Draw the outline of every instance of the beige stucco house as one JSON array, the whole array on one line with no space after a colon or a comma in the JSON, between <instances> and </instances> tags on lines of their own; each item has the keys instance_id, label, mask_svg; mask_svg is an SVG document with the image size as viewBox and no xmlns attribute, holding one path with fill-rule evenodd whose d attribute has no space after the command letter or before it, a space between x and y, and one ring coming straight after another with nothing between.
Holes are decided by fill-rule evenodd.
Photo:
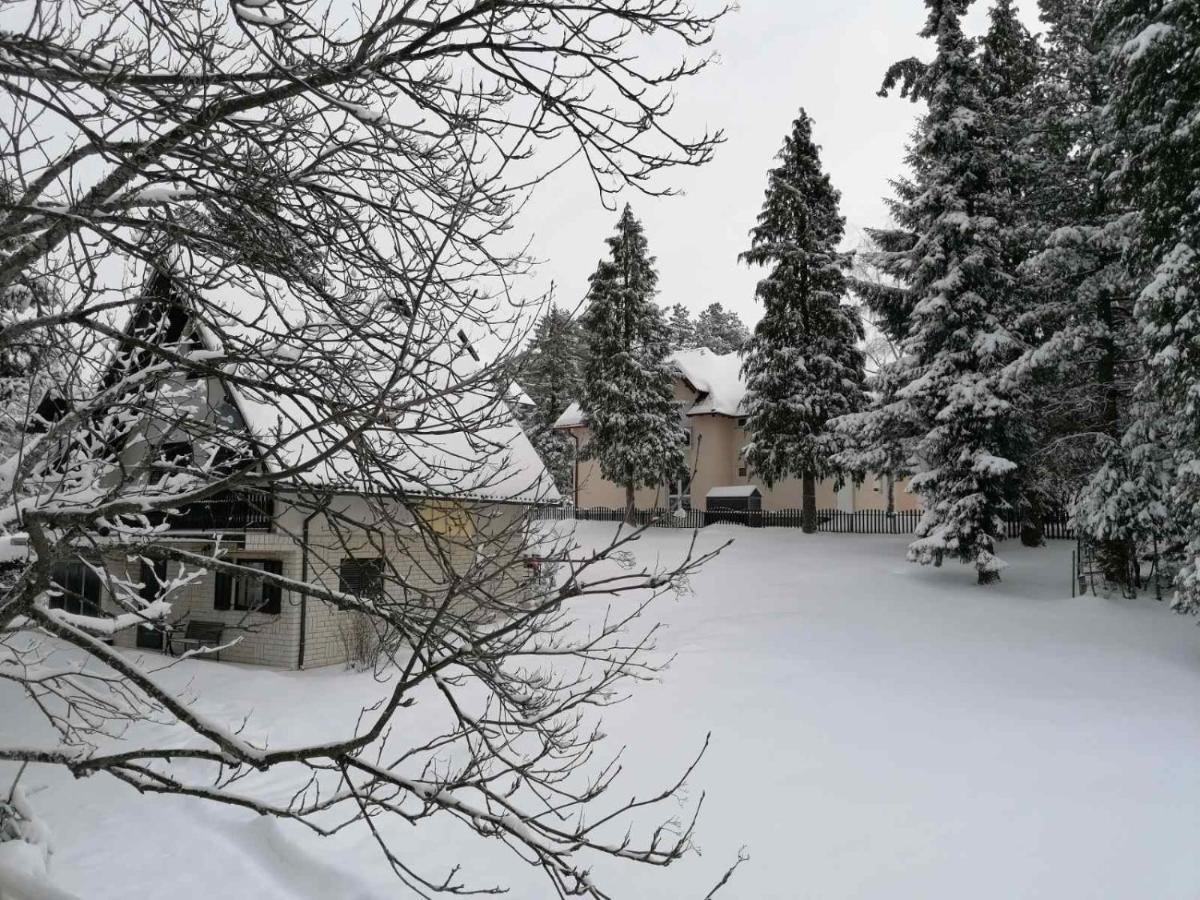
<instances>
[{"instance_id":1,"label":"beige stucco house","mask_svg":"<svg viewBox=\"0 0 1200 900\"><path fill-rule=\"evenodd\" d=\"M719 355L702 348L676 352L670 359L674 370L673 391L688 433L688 468L694 474L689 484L663 485L657 488L640 488L635 496L638 509L673 509L679 507L706 510L711 493L734 487L755 486L761 492L763 510L800 509L802 502L800 479L788 479L769 488L749 472L741 452L750 438L745 429L745 382L741 376L741 358L736 354ZM573 403L553 425L575 443L574 483L567 490L576 508L624 508L624 487L603 478L597 460L587 458L584 452L590 436L580 405ZM848 484L839 489L830 479L818 484L817 508L851 512L867 509L887 509L887 484L884 476L874 476L857 485ZM907 491L905 482L896 483L894 493L896 510L920 510L919 498Z\"/></svg>"},{"instance_id":2,"label":"beige stucco house","mask_svg":"<svg viewBox=\"0 0 1200 900\"><path fill-rule=\"evenodd\" d=\"M191 622L212 626L220 633L220 660L296 669L342 663L352 657L366 622L320 599L270 586L249 574L256 570L341 592L382 595L409 602L424 589L435 593L469 567L475 580L491 579L497 592L519 591L528 579L518 553L496 552L520 534L531 505L558 501L558 495L539 458L503 398L440 395L434 380L470 362L460 335L430 335L430 340L448 349L421 388L407 384L404 397L411 402L415 390L428 390L434 398L421 412L439 419L435 428L397 418L374 434L379 471L366 471L356 457L336 452L336 435L313 425L328 421L328 411L219 376L193 378L168 385L172 409L164 415L151 414L123 450L122 470L152 480L155 459L210 466L217 450L205 436L244 429L254 450L256 471L299 474L274 481L270 489L229 493L185 507L164 521L153 544L223 559L248 574L213 573L197 566L109 549L102 534L91 539L83 558L60 562L53 578L70 593L49 596L50 606L88 615L122 613L113 592L134 586L145 600L170 603L169 628L141 625L115 633L115 644L150 651L178 651ZM221 337L253 324L252 342L294 334L295 323L259 295L222 296L221 308L232 310L228 323L214 324L212 308L198 321L164 275L155 277L124 333L157 320L156 338L183 352L220 352ZM455 405L475 426L469 435L448 426L456 420L449 409L429 411L441 402Z\"/></svg>"}]
</instances>

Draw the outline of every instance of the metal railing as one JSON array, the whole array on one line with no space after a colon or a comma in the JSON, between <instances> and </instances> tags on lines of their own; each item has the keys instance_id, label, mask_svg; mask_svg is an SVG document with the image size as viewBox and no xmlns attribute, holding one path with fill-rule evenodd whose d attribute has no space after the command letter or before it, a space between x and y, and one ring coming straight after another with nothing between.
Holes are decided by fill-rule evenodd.
<instances>
[{"instance_id":1,"label":"metal railing","mask_svg":"<svg viewBox=\"0 0 1200 900\"><path fill-rule=\"evenodd\" d=\"M738 510L722 509L675 512L665 509L635 510L634 519L636 525L695 529L723 523L755 528L799 528L803 525L801 509L771 510ZM850 512L833 509L819 509L817 513L817 531L824 533L865 534L913 534L923 514L921 510L909 510L890 513L884 510L861 510ZM564 506L541 508L536 517L546 520L568 520L622 522L625 518L625 510L603 507L578 509ZM1044 515L1042 521L1043 536L1048 539L1075 539L1075 529L1067 511L1058 510ZM1006 518L1004 525L1005 537L1020 537L1022 522L1020 515L1014 514Z\"/></svg>"},{"instance_id":2,"label":"metal railing","mask_svg":"<svg viewBox=\"0 0 1200 900\"><path fill-rule=\"evenodd\" d=\"M211 499L187 505L167 518L171 531L267 531L271 529L274 513L273 495L266 491L240 491L233 493L218 495Z\"/></svg>"}]
</instances>

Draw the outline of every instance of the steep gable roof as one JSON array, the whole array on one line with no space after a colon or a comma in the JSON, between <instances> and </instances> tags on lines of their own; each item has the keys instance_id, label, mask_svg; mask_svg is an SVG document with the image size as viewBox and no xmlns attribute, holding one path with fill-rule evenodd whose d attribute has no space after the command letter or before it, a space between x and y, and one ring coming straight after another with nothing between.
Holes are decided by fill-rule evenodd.
<instances>
[{"instance_id":1,"label":"steep gable roof","mask_svg":"<svg viewBox=\"0 0 1200 900\"><path fill-rule=\"evenodd\" d=\"M688 411L688 415L716 414L730 416L743 415L743 404L747 387L741 375L742 360L738 353L717 354L706 348L676 351L669 359L676 371L694 387L699 395L696 402Z\"/></svg>"},{"instance_id":2,"label":"steep gable roof","mask_svg":"<svg viewBox=\"0 0 1200 900\"><path fill-rule=\"evenodd\" d=\"M685 380L697 394L695 401L687 410L686 415L721 415L735 417L745 414L743 407L747 386L741 375L741 358L739 354L717 354L706 348L675 351L668 359L677 376ZM554 423L553 429L568 429L586 426L585 415L578 402L571 404Z\"/></svg>"},{"instance_id":3,"label":"steep gable roof","mask_svg":"<svg viewBox=\"0 0 1200 900\"><path fill-rule=\"evenodd\" d=\"M358 493L404 494L513 502L552 502L560 499L552 480L501 392L497 391L455 323L413 317L405 310L373 309L368 316L354 303L332 315L301 299L277 277L233 269L203 288L167 289L152 279L128 327L134 327L145 304L166 298L186 311L197 339L191 352L219 360L228 394L269 472L296 473L280 486L313 487Z\"/></svg>"}]
</instances>

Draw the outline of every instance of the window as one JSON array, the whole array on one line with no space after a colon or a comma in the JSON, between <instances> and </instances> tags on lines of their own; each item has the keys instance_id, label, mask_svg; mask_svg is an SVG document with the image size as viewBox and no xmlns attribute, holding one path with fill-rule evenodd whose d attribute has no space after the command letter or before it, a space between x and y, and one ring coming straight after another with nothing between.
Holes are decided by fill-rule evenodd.
<instances>
[{"instance_id":1,"label":"window","mask_svg":"<svg viewBox=\"0 0 1200 900\"><path fill-rule=\"evenodd\" d=\"M175 469L190 467L193 462L193 450L190 441L171 441L163 442L157 449L157 454L155 460L155 466L160 468Z\"/></svg>"},{"instance_id":2,"label":"window","mask_svg":"<svg viewBox=\"0 0 1200 900\"><path fill-rule=\"evenodd\" d=\"M217 572L214 595L214 607L218 610L228 610L257 611L269 614L278 614L281 610L281 589L276 585L268 585L261 579L248 574L237 574ZM275 559L238 559L233 561L236 565L274 575L282 575L282 561Z\"/></svg>"},{"instance_id":3,"label":"window","mask_svg":"<svg viewBox=\"0 0 1200 900\"><path fill-rule=\"evenodd\" d=\"M362 559L348 558L341 561L339 576L339 590L344 593L366 598L377 598L382 596L384 591L384 566L382 558L368 558Z\"/></svg>"},{"instance_id":4,"label":"window","mask_svg":"<svg viewBox=\"0 0 1200 900\"><path fill-rule=\"evenodd\" d=\"M163 592L163 587L168 580L167 569L167 561L163 559L157 559L152 562L143 559L140 568L140 579L141 585L140 596L148 604L160 599Z\"/></svg>"},{"instance_id":5,"label":"window","mask_svg":"<svg viewBox=\"0 0 1200 900\"><path fill-rule=\"evenodd\" d=\"M149 560L143 559L140 566L141 598L148 604L161 598L164 587L168 580L167 569L167 561L162 559ZM152 649L160 651L164 650L164 627L158 623L143 622L138 625L135 631L136 647L143 649Z\"/></svg>"},{"instance_id":6,"label":"window","mask_svg":"<svg viewBox=\"0 0 1200 900\"><path fill-rule=\"evenodd\" d=\"M684 446L690 446L692 442L692 426L691 419L689 415L689 404L685 402L676 401L675 405L678 412L684 433Z\"/></svg>"},{"instance_id":7,"label":"window","mask_svg":"<svg viewBox=\"0 0 1200 900\"><path fill-rule=\"evenodd\" d=\"M422 504L419 510L421 517L428 528L435 533L445 537L458 538L469 538L474 536L476 529L471 509L465 505L451 501L429 501Z\"/></svg>"},{"instance_id":8,"label":"window","mask_svg":"<svg viewBox=\"0 0 1200 900\"><path fill-rule=\"evenodd\" d=\"M744 464L738 468L738 477L746 477L748 473L748 469Z\"/></svg>"},{"instance_id":9,"label":"window","mask_svg":"<svg viewBox=\"0 0 1200 900\"><path fill-rule=\"evenodd\" d=\"M52 569L51 577L57 588L52 588L53 593L48 600L51 609L62 609L71 614L90 616L101 616L101 578L91 567L78 560L57 563Z\"/></svg>"},{"instance_id":10,"label":"window","mask_svg":"<svg viewBox=\"0 0 1200 900\"><path fill-rule=\"evenodd\" d=\"M681 509L685 511L691 511L690 488L690 478L683 478L668 482L669 500L669 507L672 512Z\"/></svg>"},{"instance_id":11,"label":"window","mask_svg":"<svg viewBox=\"0 0 1200 900\"><path fill-rule=\"evenodd\" d=\"M748 417L742 416L737 418L737 427L744 430L746 428L748 421Z\"/></svg>"},{"instance_id":12,"label":"window","mask_svg":"<svg viewBox=\"0 0 1200 900\"><path fill-rule=\"evenodd\" d=\"M210 465L213 471L223 476L232 474L247 468L253 464L254 458L248 447L234 447L221 445L217 448L211 458Z\"/></svg>"}]
</instances>

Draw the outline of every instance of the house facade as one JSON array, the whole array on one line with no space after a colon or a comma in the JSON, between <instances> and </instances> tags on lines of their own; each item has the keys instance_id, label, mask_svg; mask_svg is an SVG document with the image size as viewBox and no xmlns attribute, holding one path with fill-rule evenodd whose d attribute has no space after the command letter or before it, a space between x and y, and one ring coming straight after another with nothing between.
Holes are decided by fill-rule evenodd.
<instances>
[{"instance_id":1,"label":"house facade","mask_svg":"<svg viewBox=\"0 0 1200 900\"><path fill-rule=\"evenodd\" d=\"M748 470L742 451L751 437L746 430L745 406L746 385L740 374L741 360L737 354L720 355L702 348L675 352L670 359L674 370L673 393L687 432L690 483L665 484L654 488L639 488L635 494L638 509L679 508L707 510L711 499L730 494L729 488L755 486L760 493L762 510L800 509L802 502L801 480L793 477L769 487ZM576 456L573 484L565 491L577 508L624 508L625 488L604 478L597 461L585 453L591 435L579 404L572 404L553 425L573 442ZM846 484L839 488L830 478L817 484L817 508L849 511L887 508L888 484L886 476L870 476L860 484ZM899 481L893 486L894 508L899 511L921 509L919 498L907 490L907 482Z\"/></svg>"},{"instance_id":2,"label":"house facade","mask_svg":"<svg viewBox=\"0 0 1200 900\"><path fill-rule=\"evenodd\" d=\"M311 497L300 503L286 495L253 498L255 512L270 503L269 515L236 518L197 530L182 522L165 534L161 544L206 557L219 550L221 559L242 568L252 568L335 592L382 596L398 604L405 599L400 585L434 593L447 588L454 573L468 571L492 537L511 535L527 512L526 504L494 502L455 503L455 515L448 518L437 500L409 500L413 518L407 526L390 510L374 529L369 524L379 504L367 497L342 494L331 499L329 513L310 513ZM251 577L230 576L172 560L151 560L105 551L96 560L107 575L144 585L146 599L152 601L163 586L191 574L187 585L170 590L169 629L148 625L117 632L113 640L117 646L161 652L181 652L180 640L193 620L222 626L220 660L297 670L345 663L355 658L372 627L360 613L344 611L321 599L265 585ZM103 613L121 613L103 577L91 576L84 562L66 563L55 580L71 580ZM525 572L497 570L493 577L518 581ZM426 528L442 536L437 554L430 548ZM362 522L364 527L346 528L345 521Z\"/></svg>"},{"instance_id":3,"label":"house facade","mask_svg":"<svg viewBox=\"0 0 1200 900\"><path fill-rule=\"evenodd\" d=\"M374 435L378 471L336 451L337 437L312 426L329 419L328 411L290 403L286 390L277 395L218 375L175 379L161 386L157 395L170 398L168 411L151 411L121 451L118 469L131 475L130 491L169 484L174 472L217 467L217 454L228 451L211 436L244 433L255 454L242 462L251 473L279 476L262 479L266 487L233 489L160 517L155 535L137 546L95 534L75 557L56 564L53 579L67 590L49 594L48 603L69 613L112 616L130 611L119 599L133 588L149 604L161 599L170 605L166 619L115 631L112 643L135 651L180 652L190 626L198 622L219 638L219 660L295 669L346 663L377 637L368 618L301 591L289 591L255 576L257 571L327 590L403 604L454 591L464 572L494 596L515 597L529 582L521 557L521 539L531 505L558 501L558 495L537 454L503 398L455 397L453 402L471 407L464 420L477 423L469 435L445 426L455 419L448 413L428 435L401 419L390 420ZM126 335L153 319L156 327L147 329L178 352L221 353L221 340L213 328L190 319L188 308L160 278L132 317ZM231 297L224 302L243 320L286 336L291 326L286 319L270 322L252 297ZM453 359L439 361L435 371L449 373L459 362L461 342L446 338ZM44 402L43 418L52 419L66 407L61 401ZM471 594L463 593L454 612L470 616ZM227 564L213 570L200 564L205 558ZM441 400L435 383L424 387Z\"/></svg>"}]
</instances>

